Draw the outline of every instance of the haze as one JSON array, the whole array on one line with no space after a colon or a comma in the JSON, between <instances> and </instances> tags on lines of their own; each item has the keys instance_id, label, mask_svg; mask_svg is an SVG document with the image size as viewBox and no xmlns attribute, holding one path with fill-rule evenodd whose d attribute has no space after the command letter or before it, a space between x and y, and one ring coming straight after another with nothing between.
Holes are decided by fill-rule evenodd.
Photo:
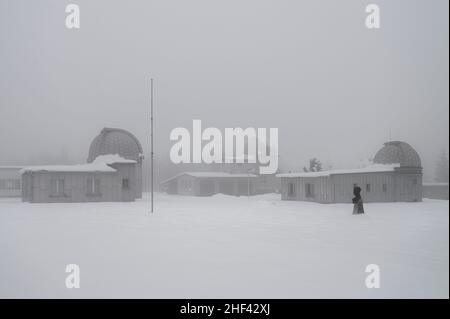
<instances>
[{"instance_id":1,"label":"haze","mask_svg":"<svg viewBox=\"0 0 450 319\"><path fill-rule=\"evenodd\" d=\"M156 169L169 163L170 131L178 126L192 129L192 119L200 119L204 125L219 127L279 127L280 170L300 170L314 156L332 168L352 168L375 153L389 139L407 141L421 154L425 180L433 180L435 163L440 152L448 150L449 122L449 48L448 1L374 0L381 8L381 30L368 30L364 24L367 1L207 0L175 1L95 1L73 0L81 8L81 29L69 30L64 26L66 1L0 1L0 165L49 164L60 161L74 163L86 161L90 143L103 127L118 127L131 131L141 140L148 160L150 151L149 86L151 76L155 79L155 135Z\"/></svg>"}]
</instances>

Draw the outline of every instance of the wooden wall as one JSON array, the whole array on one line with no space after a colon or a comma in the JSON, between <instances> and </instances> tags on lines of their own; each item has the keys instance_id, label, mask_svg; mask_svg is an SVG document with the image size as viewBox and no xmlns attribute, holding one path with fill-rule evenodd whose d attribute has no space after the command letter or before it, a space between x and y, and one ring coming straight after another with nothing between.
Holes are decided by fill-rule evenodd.
<instances>
[{"instance_id":1,"label":"wooden wall","mask_svg":"<svg viewBox=\"0 0 450 319\"><path fill-rule=\"evenodd\" d=\"M352 203L354 184L358 185L362 189L361 194L364 202L391 202L395 201L395 183L394 172L379 172L375 173L347 174L336 175L332 175L332 179L334 187L334 202L339 203Z\"/></svg>"},{"instance_id":2,"label":"wooden wall","mask_svg":"<svg viewBox=\"0 0 450 319\"><path fill-rule=\"evenodd\" d=\"M281 178L281 194L283 200L290 200L307 201L323 203L333 203L333 189L330 177L325 176L323 177L309 177L287 178ZM312 196L307 196L307 184L313 185L313 192ZM289 187L289 183L294 185L294 191L293 195L289 195L288 191Z\"/></svg>"},{"instance_id":3,"label":"wooden wall","mask_svg":"<svg viewBox=\"0 0 450 319\"><path fill-rule=\"evenodd\" d=\"M314 177L281 177L281 196L283 200L289 200L310 201L322 203L352 203L354 185L358 185L362 190L361 194L364 202L413 202L422 200L422 173L402 172L394 171L392 172L356 173L348 174L334 174L330 176ZM307 197L307 184L314 185L314 196ZM294 184L295 189L294 194L290 196L288 193L290 183Z\"/></svg>"},{"instance_id":4,"label":"wooden wall","mask_svg":"<svg viewBox=\"0 0 450 319\"><path fill-rule=\"evenodd\" d=\"M19 172L21 168L5 167L0 167L0 180L2 180L0 183L1 187L0 188L0 197L20 197L22 192L21 187L21 176ZM18 184L17 187L12 188L13 184Z\"/></svg>"},{"instance_id":5,"label":"wooden wall","mask_svg":"<svg viewBox=\"0 0 450 319\"><path fill-rule=\"evenodd\" d=\"M35 172L23 174L22 180L25 196L22 200L37 203L79 202L122 201L121 192L121 181L116 173L73 173ZM100 192L101 196L92 196L88 194L87 180L92 177L100 179ZM64 196L55 196L52 192L52 179L59 179L64 179Z\"/></svg>"}]
</instances>

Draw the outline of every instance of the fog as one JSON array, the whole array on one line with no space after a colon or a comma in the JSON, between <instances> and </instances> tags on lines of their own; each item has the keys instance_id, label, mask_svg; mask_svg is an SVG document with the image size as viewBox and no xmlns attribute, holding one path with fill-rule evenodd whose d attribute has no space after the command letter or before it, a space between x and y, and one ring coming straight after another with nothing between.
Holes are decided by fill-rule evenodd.
<instances>
[{"instance_id":1,"label":"fog","mask_svg":"<svg viewBox=\"0 0 450 319\"><path fill-rule=\"evenodd\" d=\"M279 128L280 170L299 170L313 157L319 158L328 168L354 168L362 160L373 157L382 144L390 139L406 141L418 151L422 159L425 180L432 180L437 156L449 146L449 49L448 0L373 1L381 7L381 30L368 30L364 23L366 1L211 0L97 1L73 0L81 9L81 28L69 30L65 26L65 1L0 1L0 165L23 165L85 162L90 143L103 127L119 127L130 131L141 140L148 160L150 149L150 77L155 78L155 143L156 169L169 162L170 131L178 126L192 130L192 121L199 118L205 126Z\"/></svg>"}]
</instances>

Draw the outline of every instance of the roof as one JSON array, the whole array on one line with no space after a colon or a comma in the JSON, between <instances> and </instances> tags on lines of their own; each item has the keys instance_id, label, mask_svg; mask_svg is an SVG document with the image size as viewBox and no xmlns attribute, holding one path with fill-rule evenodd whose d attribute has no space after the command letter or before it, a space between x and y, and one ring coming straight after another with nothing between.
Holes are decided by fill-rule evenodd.
<instances>
[{"instance_id":1,"label":"roof","mask_svg":"<svg viewBox=\"0 0 450 319\"><path fill-rule=\"evenodd\" d=\"M286 177L290 178L301 177L327 177L332 175L347 174L356 174L380 172L391 172L395 170L395 168L400 167L400 164L382 165L384 164L374 164L364 168L348 169L331 170L316 172L307 172L293 173L277 174L276 177Z\"/></svg>"},{"instance_id":2,"label":"roof","mask_svg":"<svg viewBox=\"0 0 450 319\"><path fill-rule=\"evenodd\" d=\"M114 164L119 163L126 163L133 164L137 163L137 161L128 159L126 159L117 154L109 154L105 155L101 155L95 158L93 162L94 163Z\"/></svg>"},{"instance_id":3,"label":"roof","mask_svg":"<svg viewBox=\"0 0 450 319\"><path fill-rule=\"evenodd\" d=\"M384 144L384 147L379 150L376 154L374 158L374 163L382 164L386 164L399 163L403 167L421 167L421 161L420 157L413 147L406 142L398 141L391 141Z\"/></svg>"},{"instance_id":4,"label":"roof","mask_svg":"<svg viewBox=\"0 0 450 319\"><path fill-rule=\"evenodd\" d=\"M186 175L199 178L231 178L241 177L249 178L247 177L255 178L258 176L254 174L245 174L239 173L241 174L235 173L237 174L222 172L183 172L161 182L161 184L165 183L169 181L177 178L181 176Z\"/></svg>"},{"instance_id":5,"label":"roof","mask_svg":"<svg viewBox=\"0 0 450 319\"><path fill-rule=\"evenodd\" d=\"M126 159L134 160L140 163L143 157L143 149L138 139L131 133L125 130L116 128L104 128L97 137L95 137L90 146L88 159L87 162L93 162L99 155L117 154Z\"/></svg>"},{"instance_id":6,"label":"roof","mask_svg":"<svg viewBox=\"0 0 450 319\"><path fill-rule=\"evenodd\" d=\"M20 170L20 174L31 172L65 172L69 173L73 172L78 173L84 172L88 173L101 172L116 172L116 170L104 163L94 163L90 164L68 165L56 165L34 166L25 167Z\"/></svg>"}]
</instances>

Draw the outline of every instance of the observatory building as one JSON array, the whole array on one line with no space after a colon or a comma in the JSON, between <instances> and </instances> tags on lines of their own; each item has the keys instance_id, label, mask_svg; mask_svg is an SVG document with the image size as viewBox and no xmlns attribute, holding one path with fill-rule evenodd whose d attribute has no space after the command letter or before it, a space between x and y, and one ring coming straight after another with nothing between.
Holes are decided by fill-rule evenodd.
<instances>
[{"instance_id":1,"label":"observatory building","mask_svg":"<svg viewBox=\"0 0 450 319\"><path fill-rule=\"evenodd\" d=\"M376 154L372 165L364 168L301 173L277 174L281 178L282 200L290 200L309 201L323 203L351 203L354 185L361 187L363 200L367 202L413 202L422 201L422 170L420 156L408 143L399 141L386 142Z\"/></svg>"},{"instance_id":2,"label":"observatory building","mask_svg":"<svg viewBox=\"0 0 450 319\"><path fill-rule=\"evenodd\" d=\"M142 166L143 154L142 147L136 137L129 132L121 129L105 128L100 133L92 142L89 150L88 163L75 165L54 165L25 167L20 171L22 175L22 201L38 203L59 202L91 202L114 201L132 201L142 197Z\"/></svg>"},{"instance_id":3,"label":"observatory building","mask_svg":"<svg viewBox=\"0 0 450 319\"><path fill-rule=\"evenodd\" d=\"M125 159L135 161L136 163L135 167L136 171L136 183L135 194L136 198L142 198L142 172L143 150L140 142L135 136L126 130L114 128L104 128L96 138L92 142L89 149L89 154L87 162L91 163L95 161L95 159L102 155L116 154Z\"/></svg>"},{"instance_id":4,"label":"observatory building","mask_svg":"<svg viewBox=\"0 0 450 319\"><path fill-rule=\"evenodd\" d=\"M20 170L23 168L19 166L0 166L0 197L21 197L21 181Z\"/></svg>"}]
</instances>

